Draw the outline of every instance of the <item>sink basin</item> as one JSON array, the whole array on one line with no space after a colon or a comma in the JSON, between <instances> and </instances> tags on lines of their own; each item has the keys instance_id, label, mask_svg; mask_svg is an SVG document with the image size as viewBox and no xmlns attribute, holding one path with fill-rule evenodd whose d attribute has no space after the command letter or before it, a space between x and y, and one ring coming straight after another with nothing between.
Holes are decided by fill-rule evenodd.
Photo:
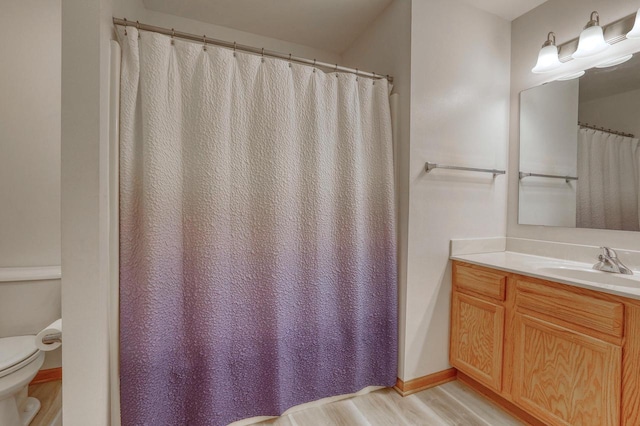
<instances>
[{"instance_id":1,"label":"sink basin","mask_svg":"<svg viewBox=\"0 0 640 426\"><path fill-rule=\"evenodd\" d=\"M603 284L620 287L636 288L640 289L640 275L627 275L610 273L599 271L589 268L562 266L538 267L539 271L546 274L553 275L564 278L573 279Z\"/></svg>"}]
</instances>

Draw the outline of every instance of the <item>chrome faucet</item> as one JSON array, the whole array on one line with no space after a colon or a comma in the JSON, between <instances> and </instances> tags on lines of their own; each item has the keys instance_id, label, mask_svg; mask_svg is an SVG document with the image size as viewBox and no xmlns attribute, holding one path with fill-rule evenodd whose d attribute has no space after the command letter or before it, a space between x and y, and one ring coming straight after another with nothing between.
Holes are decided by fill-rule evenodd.
<instances>
[{"instance_id":1,"label":"chrome faucet","mask_svg":"<svg viewBox=\"0 0 640 426\"><path fill-rule=\"evenodd\" d=\"M602 253L598 257L599 262L594 265L593 268L595 270L606 272L622 274L629 275L633 275L633 272L627 267L618 259L617 254L614 250L608 247L599 247L602 249Z\"/></svg>"}]
</instances>

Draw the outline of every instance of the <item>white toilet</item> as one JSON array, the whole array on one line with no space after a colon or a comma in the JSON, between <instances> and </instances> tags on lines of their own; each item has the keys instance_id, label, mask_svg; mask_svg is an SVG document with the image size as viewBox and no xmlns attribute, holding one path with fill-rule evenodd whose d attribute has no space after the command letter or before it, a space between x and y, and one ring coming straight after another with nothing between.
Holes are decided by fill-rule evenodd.
<instances>
[{"instance_id":1,"label":"white toilet","mask_svg":"<svg viewBox=\"0 0 640 426\"><path fill-rule=\"evenodd\" d=\"M45 354L35 346L35 336L29 335L0 338L0 426L28 426L40 409L40 401L32 397L28 397L28 383L34 378L44 362Z\"/></svg>"}]
</instances>

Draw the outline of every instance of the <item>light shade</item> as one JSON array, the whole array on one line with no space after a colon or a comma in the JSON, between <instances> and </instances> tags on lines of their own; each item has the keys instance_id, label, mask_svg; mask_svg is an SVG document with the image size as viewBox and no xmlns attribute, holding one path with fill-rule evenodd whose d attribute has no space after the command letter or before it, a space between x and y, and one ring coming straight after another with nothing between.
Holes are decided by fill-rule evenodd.
<instances>
[{"instance_id":1,"label":"light shade","mask_svg":"<svg viewBox=\"0 0 640 426\"><path fill-rule=\"evenodd\" d=\"M555 44L555 33L549 32L547 41L543 45L539 53L537 62L535 66L532 70L533 73L544 73L552 71L560 67L563 64L559 61L558 50Z\"/></svg>"},{"instance_id":2,"label":"light shade","mask_svg":"<svg viewBox=\"0 0 640 426\"><path fill-rule=\"evenodd\" d=\"M639 9L636 15L636 17L634 25L632 29L626 36L629 39L636 39L640 38L640 9Z\"/></svg>"},{"instance_id":3,"label":"light shade","mask_svg":"<svg viewBox=\"0 0 640 426\"><path fill-rule=\"evenodd\" d=\"M557 47L554 45L545 46L540 50L536 66L532 70L533 73L544 73L552 71L560 67L562 64L559 60Z\"/></svg>"},{"instance_id":4,"label":"light shade","mask_svg":"<svg viewBox=\"0 0 640 426\"><path fill-rule=\"evenodd\" d=\"M578 46L577 50L573 53L572 57L576 59L584 58L592 56L602 52L608 48L609 44L604 39L603 29L599 24L599 17L596 11L591 14L591 20L589 21L580 35Z\"/></svg>"}]
</instances>

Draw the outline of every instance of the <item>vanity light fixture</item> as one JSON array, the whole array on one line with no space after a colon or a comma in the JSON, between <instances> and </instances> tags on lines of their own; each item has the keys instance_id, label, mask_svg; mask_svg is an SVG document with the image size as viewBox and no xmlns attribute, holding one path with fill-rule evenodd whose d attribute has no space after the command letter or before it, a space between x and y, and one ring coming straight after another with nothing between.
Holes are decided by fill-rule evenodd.
<instances>
[{"instance_id":1,"label":"vanity light fixture","mask_svg":"<svg viewBox=\"0 0 640 426\"><path fill-rule=\"evenodd\" d=\"M562 64L559 59L557 45L556 47L555 33L549 31L548 38L542 46L541 50L540 50L537 62L535 66L532 70L533 73L544 73L552 71L560 67Z\"/></svg>"},{"instance_id":2,"label":"vanity light fixture","mask_svg":"<svg viewBox=\"0 0 640 426\"><path fill-rule=\"evenodd\" d=\"M630 32L626 34L626 38L629 39L640 39L640 9L639 9L636 15L634 26Z\"/></svg>"},{"instance_id":3,"label":"vanity light fixture","mask_svg":"<svg viewBox=\"0 0 640 426\"><path fill-rule=\"evenodd\" d=\"M596 68L605 68L614 66L619 65L630 60L633 56L633 54L628 54L630 55L627 55L603 62L596 65Z\"/></svg>"},{"instance_id":4,"label":"vanity light fixture","mask_svg":"<svg viewBox=\"0 0 640 426\"><path fill-rule=\"evenodd\" d=\"M575 59L579 59L589 57L602 52L608 48L609 44L605 41L602 27L600 26L599 19L599 15L597 11L591 13L590 19L581 33L579 39L578 47L572 56Z\"/></svg>"},{"instance_id":5,"label":"vanity light fixture","mask_svg":"<svg viewBox=\"0 0 640 426\"><path fill-rule=\"evenodd\" d=\"M557 78L556 80L560 81L564 81L571 80L582 77L585 73L585 71L578 71L580 72L573 73Z\"/></svg>"}]
</instances>

